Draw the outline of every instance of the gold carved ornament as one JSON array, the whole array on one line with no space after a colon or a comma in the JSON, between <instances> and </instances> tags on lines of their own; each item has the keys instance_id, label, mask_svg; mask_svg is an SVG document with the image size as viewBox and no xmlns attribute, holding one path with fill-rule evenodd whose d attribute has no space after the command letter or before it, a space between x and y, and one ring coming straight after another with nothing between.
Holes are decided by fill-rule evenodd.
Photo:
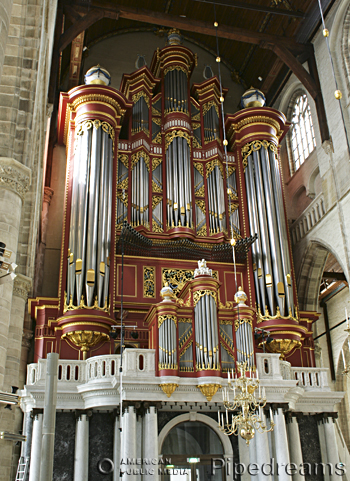
<instances>
[{"instance_id":1,"label":"gold carved ornament","mask_svg":"<svg viewBox=\"0 0 350 481\"><path fill-rule=\"evenodd\" d=\"M152 106L152 116L161 116L161 111L157 109L153 104Z\"/></svg>"},{"instance_id":2,"label":"gold carved ornament","mask_svg":"<svg viewBox=\"0 0 350 481\"><path fill-rule=\"evenodd\" d=\"M129 157L127 155L123 154L119 154L118 156L118 160L126 167L127 170L129 167Z\"/></svg>"},{"instance_id":3,"label":"gold carved ornament","mask_svg":"<svg viewBox=\"0 0 350 481\"><path fill-rule=\"evenodd\" d=\"M205 189L204 185L198 189L195 193L195 196L198 197L205 197Z\"/></svg>"},{"instance_id":4,"label":"gold carved ornament","mask_svg":"<svg viewBox=\"0 0 350 481\"><path fill-rule=\"evenodd\" d=\"M83 353L83 358L85 361L87 352L93 347L103 341L107 342L110 340L109 336L104 333L93 331L87 331L77 331L66 333L62 336L62 339L67 339L80 349Z\"/></svg>"},{"instance_id":5,"label":"gold carved ornament","mask_svg":"<svg viewBox=\"0 0 350 481\"><path fill-rule=\"evenodd\" d=\"M162 142L161 132L158 132L158 133L154 139L152 139L152 142L157 144L161 144Z\"/></svg>"},{"instance_id":6,"label":"gold carved ornament","mask_svg":"<svg viewBox=\"0 0 350 481\"><path fill-rule=\"evenodd\" d=\"M156 125L160 126L161 124L161 119L159 118L152 118L152 122Z\"/></svg>"},{"instance_id":7,"label":"gold carved ornament","mask_svg":"<svg viewBox=\"0 0 350 481\"><path fill-rule=\"evenodd\" d=\"M114 152L115 133L115 129L107 122L96 119L97 120L87 120L79 124L75 132L76 135L83 135L83 133L93 128L93 126L96 130L100 128L109 135L113 142L113 150Z\"/></svg>"},{"instance_id":8,"label":"gold carved ornament","mask_svg":"<svg viewBox=\"0 0 350 481\"><path fill-rule=\"evenodd\" d=\"M193 165L196 169L202 176L203 178L204 176L204 165L202 163L198 162L193 162Z\"/></svg>"},{"instance_id":9,"label":"gold carved ornament","mask_svg":"<svg viewBox=\"0 0 350 481\"><path fill-rule=\"evenodd\" d=\"M224 177L224 173L222 164L218 158L206 163L206 177L208 178L209 176L215 168L217 165L221 173L223 179Z\"/></svg>"},{"instance_id":10,"label":"gold carved ornament","mask_svg":"<svg viewBox=\"0 0 350 481\"><path fill-rule=\"evenodd\" d=\"M206 212L206 207L205 200L197 199L195 199L195 203L200 209L203 213L205 216Z\"/></svg>"},{"instance_id":11,"label":"gold carved ornament","mask_svg":"<svg viewBox=\"0 0 350 481\"><path fill-rule=\"evenodd\" d=\"M176 295L181 291L183 287L188 281L193 279L194 270L177 269L162 269L162 282L164 286L167 282L171 287L175 295Z\"/></svg>"},{"instance_id":12,"label":"gold carved ornament","mask_svg":"<svg viewBox=\"0 0 350 481\"><path fill-rule=\"evenodd\" d=\"M162 187L157 184L153 179L152 181L152 191L155 193L161 193L163 192Z\"/></svg>"},{"instance_id":13,"label":"gold carved ornament","mask_svg":"<svg viewBox=\"0 0 350 481\"><path fill-rule=\"evenodd\" d=\"M207 229L206 222L197 232L197 236L203 237L207 236Z\"/></svg>"},{"instance_id":14,"label":"gold carved ornament","mask_svg":"<svg viewBox=\"0 0 350 481\"><path fill-rule=\"evenodd\" d=\"M217 302L217 292L215 291L210 290L206 289L207 290L203 290L195 291L193 294L193 299L194 307L195 307L201 298L206 295L210 295L215 301L216 304Z\"/></svg>"},{"instance_id":15,"label":"gold carved ornament","mask_svg":"<svg viewBox=\"0 0 350 481\"><path fill-rule=\"evenodd\" d=\"M252 152L258 151L263 147L266 151L269 147L272 152L277 153L278 149L276 145L272 142L264 140L263 141L257 140L256 140L247 144L241 149L243 166L244 166L244 170L247 167L249 154L250 156Z\"/></svg>"},{"instance_id":16,"label":"gold carved ornament","mask_svg":"<svg viewBox=\"0 0 350 481\"><path fill-rule=\"evenodd\" d=\"M136 164L139 162L140 158L143 158L148 171L149 173L150 171L150 160L149 155L143 150L141 150L131 156L131 170L133 170Z\"/></svg>"},{"instance_id":17,"label":"gold carved ornament","mask_svg":"<svg viewBox=\"0 0 350 481\"><path fill-rule=\"evenodd\" d=\"M162 200L163 199L162 196L153 196L152 199L152 207L153 211L154 209Z\"/></svg>"},{"instance_id":18,"label":"gold carved ornament","mask_svg":"<svg viewBox=\"0 0 350 481\"><path fill-rule=\"evenodd\" d=\"M164 231L162 227L157 222L153 221L152 226L152 232L159 233L163 233Z\"/></svg>"},{"instance_id":19,"label":"gold carved ornament","mask_svg":"<svg viewBox=\"0 0 350 481\"><path fill-rule=\"evenodd\" d=\"M161 157L153 157L152 160L152 171L154 171L162 162L163 158Z\"/></svg>"},{"instance_id":20,"label":"gold carved ornament","mask_svg":"<svg viewBox=\"0 0 350 481\"><path fill-rule=\"evenodd\" d=\"M219 117L219 111L218 106L215 101L211 101L203 105L203 110L202 108L203 113L203 117L213 106L215 110L218 117Z\"/></svg>"},{"instance_id":21,"label":"gold carved ornament","mask_svg":"<svg viewBox=\"0 0 350 481\"><path fill-rule=\"evenodd\" d=\"M214 384L204 384L196 386L200 389L200 391L206 398L209 403L212 399L212 398L216 393L221 386L220 384L216 384L212 383Z\"/></svg>"},{"instance_id":22,"label":"gold carved ornament","mask_svg":"<svg viewBox=\"0 0 350 481\"><path fill-rule=\"evenodd\" d=\"M166 394L169 399L178 386L178 384L174 383L164 383L166 384L161 384L159 385L162 389L165 394Z\"/></svg>"},{"instance_id":23,"label":"gold carved ornament","mask_svg":"<svg viewBox=\"0 0 350 481\"><path fill-rule=\"evenodd\" d=\"M237 331L241 325L245 324L249 324L253 329L252 319L246 318L243 319L235 320L235 331Z\"/></svg>"},{"instance_id":24,"label":"gold carved ornament","mask_svg":"<svg viewBox=\"0 0 350 481\"><path fill-rule=\"evenodd\" d=\"M128 178L125 179L117 184L117 188L120 189L125 190L123 189L127 190L128 188Z\"/></svg>"},{"instance_id":25,"label":"gold carved ornament","mask_svg":"<svg viewBox=\"0 0 350 481\"><path fill-rule=\"evenodd\" d=\"M155 269L154 267L150 267L144 266L143 269L143 296L146 298L154 298L155 296Z\"/></svg>"},{"instance_id":26,"label":"gold carved ornament","mask_svg":"<svg viewBox=\"0 0 350 481\"><path fill-rule=\"evenodd\" d=\"M301 347L302 344L301 341L296 340L292 339L275 339L268 344L266 344L266 349L272 353L279 353L282 360L292 352L292 350Z\"/></svg>"},{"instance_id":27,"label":"gold carved ornament","mask_svg":"<svg viewBox=\"0 0 350 481\"><path fill-rule=\"evenodd\" d=\"M158 317L158 328L162 325L164 321L168 319L172 320L175 324L177 327L177 317L173 315L162 315Z\"/></svg>"},{"instance_id":28,"label":"gold carved ornament","mask_svg":"<svg viewBox=\"0 0 350 481\"><path fill-rule=\"evenodd\" d=\"M73 301L73 297L71 294L70 297L69 303L67 303L67 294L65 291L64 296L64 304L63 313L64 313L70 310L85 309L90 310L92 309L107 312L109 311L109 303L107 300L107 296L105 299L105 303L103 307L99 307L98 302L97 296L95 296L94 303L91 307L85 304L85 300L84 295L81 295L81 297L79 305L74 306Z\"/></svg>"},{"instance_id":29,"label":"gold carved ornament","mask_svg":"<svg viewBox=\"0 0 350 481\"><path fill-rule=\"evenodd\" d=\"M191 139L188 133L184 131L180 130L175 130L170 132L165 135L165 150L167 150L169 146L173 141L176 137L181 137L185 139L191 151Z\"/></svg>"},{"instance_id":30,"label":"gold carved ornament","mask_svg":"<svg viewBox=\"0 0 350 481\"><path fill-rule=\"evenodd\" d=\"M296 305L295 308L295 316L293 316L291 308L289 308L289 312L288 316L282 316L280 310L279 306L276 307L276 315L272 316L270 314L267 306L265 306L265 316L262 314L260 306L258 306L257 313L257 324L261 323L262 322L276 319L280 319L291 320L297 322L299 322L298 317L298 310Z\"/></svg>"},{"instance_id":31,"label":"gold carved ornament","mask_svg":"<svg viewBox=\"0 0 350 481\"><path fill-rule=\"evenodd\" d=\"M202 148L202 146L200 142L199 141L196 136L193 136L192 140L192 144L194 149L198 149Z\"/></svg>"},{"instance_id":32,"label":"gold carved ornament","mask_svg":"<svg viewBox=\"0 0 350 481\"><path fill-rule=\"evenodd\" d=\"M164 76L170 71L179 70L177 71L182 71L188 78L188 70L185 68L179 65L172 65L174 66L170 66L164 69Z\"/></svg>"},{"instance_id":33,"label":"gold carved ornament","mask_svg":"<svg viewBox=\"0 0 350 481\"><path fill-rule=\"evenodd\" d=\"M138 101L139 101L141 97L143 97L149 109L150 103L149 97L144 91L140 91L132 96L132 100L135 105Z\"/></svg>"},{"instance_id":34,"label":"gold carved ornament","mask_svg":"<svg viewBox=\"0 0 350 481\"><path fill-rule=\"evenodd\" d=\"M82 104L87 103L98 101L109 104L110 105L115 108L119 116L123 117L126 111L125 109L121 109L119 103L110 97L106 95L98 94L88 94L90 95L85 95L81 96L68 105L68 109L75 112L77 107Z\"/></svg>"}]
</instances>

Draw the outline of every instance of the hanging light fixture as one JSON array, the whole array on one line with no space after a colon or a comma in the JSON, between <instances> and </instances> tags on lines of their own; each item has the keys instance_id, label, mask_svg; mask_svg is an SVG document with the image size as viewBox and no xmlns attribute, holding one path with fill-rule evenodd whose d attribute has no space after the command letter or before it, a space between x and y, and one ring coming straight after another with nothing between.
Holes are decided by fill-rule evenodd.
<instances>
[{"instance_id":1,"label":"hanging light fixture","mask_svg":"<svg viewBox=\"0 0 350 481\"><path fill-rule=\"evenodd\" d=\"M239 375L232 373L232 379L228 372L228 389L223 389L223 404L226 411L226 415L219 411L218 414L218 422L220 430L227 435L239 435L246 441L247 446L254 437L256 432L264 433L271 432L274 428L273 414L270 407L270 427L268 428L264 419L263 409L266 405L266 399L265 388L261 388L258 376L258 371L256 371L256 377L251 377L255 374L249 371L249 378L246 374L247 362L236 364ZM233 401L230 400L230 391L233 391ZM235 411L238 410L237 415L228 411ZM258 396L254 393L258 389Z\"/></svg>"}]
</instances>

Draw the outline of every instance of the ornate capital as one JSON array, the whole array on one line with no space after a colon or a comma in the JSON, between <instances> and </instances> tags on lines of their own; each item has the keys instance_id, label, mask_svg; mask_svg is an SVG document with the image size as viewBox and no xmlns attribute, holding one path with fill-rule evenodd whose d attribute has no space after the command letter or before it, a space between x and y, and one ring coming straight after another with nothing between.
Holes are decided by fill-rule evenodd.
<instances>
[{"instance_id":1,"label":"ornate capital","mask_svg":"<svg viewBox=\"0 0 350 481\"><path fill-rule=\"evenodd\" d=\"M13 296L16 296L21 298L25 300L26 303L32 284L32 280L29 278L21 274L18 274L14 281L13 294Z\"/></svg>"},{"instance_id":2,"label":"ornate capital","mask_svg":"<svg viewBox=\"0 0 350 481\"><path fill-rule=\"evenodd\" d=\"M44 187L43 198L43 202L48 203L50 205L52 199L53 193L54 195L54 190L49 187Z\"/></svg>"},{"instance_id":3,"label":"ornate capital","mask_svg":"<svg viewBox=\"0 0 350 481\"><path fill-rule=\"evenodd\" d=\"M327 140L323 142L322 147L326 154L329 155L332 153L334 153L334 148L333 143L331 135L330 138Z\"/></svg>"},{"instance_id":4,"label":"ornate capital","mask_svg":"<svg viewBox=\"0 0 350 481\"><path fill-rule=\"evenodd\" d=\"M31 169L12 158L0 157L0 186L8 189L14 192L19 195L22 200L27 192L31 181Z\"/></svg>"}]
</instances>

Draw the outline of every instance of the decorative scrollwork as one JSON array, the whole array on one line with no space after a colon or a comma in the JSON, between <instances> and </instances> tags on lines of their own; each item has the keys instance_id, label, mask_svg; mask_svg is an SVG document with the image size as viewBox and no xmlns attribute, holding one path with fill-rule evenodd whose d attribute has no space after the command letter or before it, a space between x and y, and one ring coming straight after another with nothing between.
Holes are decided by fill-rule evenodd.
<instances>
[{"instance_id":1,"label":"decorative scrollwork","mask_svg":"<svg viewBox=\"0 0 350 481\"><path fill-rule=\"evenodd\" d=\"M153 123L159 126L161 125L161 119L159 118L154 118L153 116L152 121Z\"/></svg>"},{"instance_id":2,"label":"decorative scrollwork","mask_svg":"<svg viewBox=\"0 0 350 481\"><path fill-rule=\"evenodd\" d=\"M161 135L162 136L161 132L158 132L158 133L152 141L153 143L160 144L162 143L162 139Z\"/></svg>"},{"instance_id":3,"label":"decorative scrollwork","mask_svg":"<svg viewBox=\"0 0 350 481\"><path fill-rule=\"evenodd\" d=\"M162 193L162 189L153 179L152 181L152 191L156 193Z\"/></svg>"},{"instance_id":4,"label":"decorative scrollwork","mask_svg":"<svg viewBox=\"0 0 350 481\"><path fill-rule=\"evenodd\" d=\"M220 170L222 177L224 177L224 173L222 164L218 158L215 159L207 163L206 164L206 177L208 178L209 176L215 168L217 165Z\"/></svg>"},{"instance_id":5,"label":"decorative scrollwork","mask_svg":"<svg viewBox=\"0 0 350 481\"><path fill-rule=\"evenodd\" d=\"M100 120L96 119L97 120L87 120L79 124L76 130L76 135L81 135L85 132L93 128L93 126L96 130L101 127L103 131L107 133L109 135L113 142L113 149L114 147L115 135L115 131L113 127L108 123L104 121L102 123Z\"/></svg>"},{"instance_id":6,"label":"decorative scrollwork","mask_svg":"<svg viewBox=\"0 0 350 481\"><path fill-rule=\"evenodd\" d=\"M204 165L202 163L198 162L193 162L193 165L200 174L204 177Z\"/></svg>"},{"instance_id":7,"label":"decorative scrollwork","mask_svg":"<svg viewBox=\"0 0 350 481\"><path fill-rule=\"evenodd\" d=\"M153 267L148 267L144 266L143 269L143 293L144 297L149 298L154 298L155 296L155 268Z\"/></svg>"},{"instance_id":8,"label":"decorative scrollwork","mask_svg":"<svg viewBox=\"0 0 350 481\"><path fill-rule=\"evenodd\" d=\"M252 319L246 318L242 318L244 319L235 320L235 331L237 331L240 326L244 324L249 324L251 327L252 329Z\"/></svg>"},{"instance_id":9,"label":"decorative scrollwork","mask_svg":"<svg viewBox=\"0 0 350 481\"><path fill-rule=\"evenodd\" d=\"M218 106L214 101L210 101L203 105L202 112L203 110L203 116L212 108L210 107L214 107L214 108L216 112L218 117L219 117L219 111Z\"/></svg>"},{"instance_id":10,"label":"decorative scrollwork","mask_svg":"<svg viewBox=\"0 0 350 481\"><path fill-rule=\"evenodd\" d=\"M159 233L163 233L164 231L164 230L157 222L153 220L152 227L152 232Z\"/></svg>"},{"instance_id":11,"label":"decorative scrollwork","mask_svg":"<svg viewBox=\"0 0 350 481\"><path fill-rule=\"evenodd\" d=\"M165 314L167 315L162 315L158 317L158 328L162 325L165 320L168 319L172 320L175 324L177 327L177 317L175 315L171 315Z\"/></svg>"},{"instance_id":12,"label":"decorative scrollwork","mask_svg":"<svg viewBox=\"0 0 350 481\"><path fill-rule=\"evenodd\" d=\"M192 143L194 149L198 149L202 148L202 146L199 141L196 137L197 136L193 136Z\"/></svg>"},{"instance_id":13,"label":"decorative scrollwork","mask_svg":"<svg viewBox=\"0 0 350 481\"><path fill-rule=\"evenodd\" d=\"M162 281L164 286L166 282L171 287L175 295L177 295L188 281L193 279L194 270L175 269L162 269Z\"/></svg>"},{"instance_id":14,"label":"decorative scrollwork","mask_svg":"<svg viewBox=\"0 0 350 481\"><path fill-rule=\"evenodd\" d=\"M216 291L212 291L207 289L206 290L202 290L196 291L193 293L193 302L195 307L199 301L203 296L208 295L209 295L214 298L216 304L217 302L217 295Z\"/></svg>"},{"instance_id":15,"label":"decorative scrollwork","mask_svg":"<svg viewBox=\"0 0 350 481\"><path fill-rule=\"evenodd\" d=\"M153 157L152 160L152 171L154 171L162 162L163 158L161 157Z\"/></svg>"},{"instance_id":16,"label":"decorative scrollwork","mask_svg":"<svg viewBox=\"0 0 350 481\"><path fill-rule=\"evenodd\" d=\"M120 160L124 166L128 169L129 167L129 158L128 156L124 154L120 154L119 156L118 154L118 160Z\"/></svg>"},{"instance_id":17,"label":"decorative scrollwork","mask_svg":"<svg viewBox=\"0 0 350 481\"><path fill-rule=\"evenodd\" d=\"M162 201L162 197L160 196L153 196L152 201L152 209L154 210L155 207Z\"/></svg>"},{"instance_id":18,"label":"decorative scrollwork","mask_svg":"<svg viewBox=\"0 0 350 481\"><path fill-rule=\"evenodd\" d=\"M197 236L207 236L207 227L205 223L197 232Z\"/></svg>"},{"instance_id":19,"label":"decorative scrollwork","mask_svg":"<svg viewBox=\"0 0 350 481\"><path fill-rule=\"evenodd\" d=\"M150 169L150 160L149 155L143 150L141 150L131 156L131 170L133 170L134 166L139 162L140 158L143 158L148 171L149 173Z\"/></svg>"},{"instance_id":20,"label":"decorative scrollwork","mask_svg":"<svg viewBox=\"0 0 350 481\"><path fill-rule=\"evenodd\" d=\"M277 153L278 149L276 145L272 142L264 140L262 140L264 141L256 140L247 144L241 149L243 166L244 166L244 170L247 166L248 162L248 158L251 153L259 150L263 147L264 147L266 151L269 147L272 152Z\"/></svg>"},{"instance_id":21,"label":"decorative scrollwork","mask_svg":"<svg viewBox=\"0 0 350 481\"><path fill-rule=\"evenodd\" d=\"M149 97L144 91L139 91L139 92L133 95L132 98L133 103L135 104L139 101L141 97L143 97L149 109L150 102Z\"/></svg>"},{"instance_id":22,"label":"decorative scrollwork","mask_svg":"<svg viewBox=\"0 0 350 481\"><path fill-rule=\"evenodd\" d=\"M181 137L185 139L186 140L189 147L191 150L191 139L188 133L184 131L180 130L175 130L166 134L165 139L165 150L167 150L169 146L173 141L176 137Z\"/></svg>"},{"instance_id":23,"label":"decorative scrollwork","mask_svg":"<svg viewBox=\"0 0 350 481\"><path fill-rule=\"evenodd\" d=\"M181 66L177 65L173 65L164 69L164 77L169 71L178 70L183 72L187 75L185 76L188 76L188 70Z\"/></svg>"},{"instance_id":24,"label":"decorative scrollwork","mask_svg":"<svg viewBox=\"0 0 350 481\"><path fill-rule=\"evenodd\" d=\"M200 208L204 215L205 213L206 215L206 209L205 202L204 200L196 199L195 200L195 204Z\"/></svg>"},{"instance_id":25,"label":"decorative scrollwork","mask_svg":"<svg viewBox=\"0 0 350 481\"><path fill-rule=\"evenodd\" d=\"M204 185L196 191L195 194L196 197L204 197L205 195L205 190Z\"/></svg>"}]
</instances>

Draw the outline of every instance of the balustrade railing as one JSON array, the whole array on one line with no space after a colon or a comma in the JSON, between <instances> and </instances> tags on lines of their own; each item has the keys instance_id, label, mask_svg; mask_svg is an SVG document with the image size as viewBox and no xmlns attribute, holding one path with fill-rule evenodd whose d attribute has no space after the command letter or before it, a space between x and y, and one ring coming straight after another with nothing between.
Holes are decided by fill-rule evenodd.
<instances>
[{"instance_id":1,"label":"balustrade railing","mask_svg":"<svg viewBox=\"0 0 350 481\"><path fill-rule=\"evenodd\" d=\"M294 221L290 229L292 242L293 246L309 233L320 220L325 216L326 212L323 195L322 193L318 195L304 211L299 218Z\"/></svg>"}]
</instances>

